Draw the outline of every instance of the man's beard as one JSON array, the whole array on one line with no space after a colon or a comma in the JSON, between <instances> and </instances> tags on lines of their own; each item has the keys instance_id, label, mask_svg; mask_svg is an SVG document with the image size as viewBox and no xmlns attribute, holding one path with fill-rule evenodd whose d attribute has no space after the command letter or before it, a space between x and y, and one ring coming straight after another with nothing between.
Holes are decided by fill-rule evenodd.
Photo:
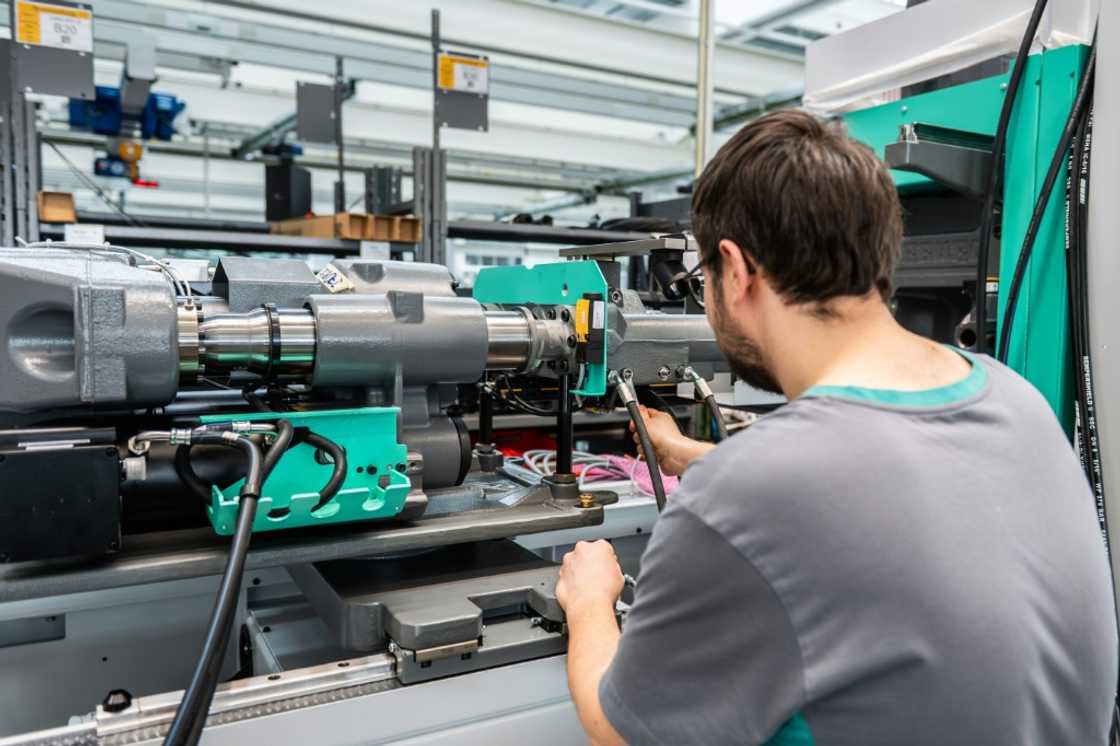
<instances>
[{"instance_id":1,"label":"man's beard","mask_svg":"<svg viewBox=\"0 0 1120 746\"><path fill-rule=\"evenodd\" d=\"M718 298L711 297L708 302L715 305L713 317L717 343L736 376L752 387L774 394L783 395L782 388L766 363L763 354L755 342L726 323Z\"/></svg>"}]
</instances>

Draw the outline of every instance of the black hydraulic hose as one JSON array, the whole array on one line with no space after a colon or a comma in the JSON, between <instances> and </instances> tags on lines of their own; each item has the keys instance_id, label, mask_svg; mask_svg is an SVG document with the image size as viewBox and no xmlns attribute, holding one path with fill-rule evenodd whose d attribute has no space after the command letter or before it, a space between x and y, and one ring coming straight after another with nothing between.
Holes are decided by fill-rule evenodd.
<instances>
[{"instance_id":1,"label":"black hydraulic hose","mask_svg":"<svg viewBox=\"0 0 1120 746\"><path fill-rule=\"evenodd\" d=\"M703 398L715 423L717 433L717 442L721 442L727 439L728 435L728 429L721 410L715 397L714 393L709 393Z\"/></svg>"},{"instance_id":2,"label":"black hydraulic hose","mask_svg":"<svg viewBox=\"0 0 1120 746\"><path fill-rule=\"evenodd\" d=\"M263 461L259 447L247 437L230 438L218 433L199 433L193 440L202 443L219 443L241 448L247 456L247 475L240 493L237 525L199 659L164 742L165 746L194 746L200 738L219 677L235 613L261 485L264 478Z\"/></svg>"},{"instance_id":3,"label":"black hydraulic hose","mask_svg":"<svg viewBox=\"0 0 1120 746\"><path fill-rule=\"evenodd\" d=\"M174 458L174 468L180 480L188 489L194 495L205 505L209 505L211 501L211 487L199 477L192 467L190 459L190 445L184 444L177 447Z\"/></svg>"},{"instance_id":4,"label":"black hydraulic hose","mask_svg":"<svg viewBox=\"0 0 1120 746\"><path fill-rule=\"evenodd\" d=\"M1087 107L1095 75L1096 52L1096 41L1094 40L1084 74L1080 83L1075 100L1052 158L1023 241L1007 296L1005 314L1001 330L997 358L1006 364L1015 320L1017 304L1026 270L1029 262L1041 223L1044 218L1056 182L1062 170L1063 164L1069 153L1075 131Z\"/></svg>"},{"instance_id":5,"label":"black hydraulic hose","mask_svg":"<svg viewBox=\"0 0 1120 746\"><path fill-rule=\"evenodd\" d=\"M982 216L976 275L975 305L973 315L976 328L975 352L984 353L986 346L987 304L987 277L996 200L1001 186L1003 174L1003 163L1011 114L1020 89L1027 65L1027 59L1048 0L1037 0L1020 43L998 120L993 147L992 168Z\"/></svg>"},{"instance_id":6,"label":"black hydraulic hose","mask_svg":"<svg viewBox=\"0 0 1120 746\"><path fill-rule=\"evenodd\" d=\"M662 481L658 459L640 410L638 402L634 399L626 402L626 407L639 439L640 445L647 464L658 512L662 512L666 504L666 495Z\"/></svg>"},{"instance_id":7,"label":"black hydraulic hose","mask_svg":"<svg viewBox=\"0 0 1120 746\"><path fill-rule=\"evenodd\" d=\"M333 462L333 469L332 474L325 486L320 491L320 498L313 510L317 510L327 503L337 494L345 479L347 472L347 461L345 449L336 443L316 433L308 431L302 440L309 445L325 452L330 456Z\"/></svg>"}]
</instances>

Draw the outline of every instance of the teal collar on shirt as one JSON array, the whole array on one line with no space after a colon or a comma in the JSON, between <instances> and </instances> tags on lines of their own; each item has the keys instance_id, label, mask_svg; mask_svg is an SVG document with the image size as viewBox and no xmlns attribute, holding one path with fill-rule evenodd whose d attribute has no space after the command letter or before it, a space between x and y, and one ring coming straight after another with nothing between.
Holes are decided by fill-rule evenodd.
<instances>
[{"instance_id":1,"label":"teal collar on shirt","mask_svg":"<svg viewBox=\"0 0 1120 746\"><path fill-rule=\"evenodd\" d=\"M913 391L867 388L855 386L842 386L824 385L811 387L798 398L832 396L853 400L899 407L924 408L944 406L964 401L978 394L987 383L987 372L985 366L968 352L950 347L965 358L971 365L970 375L955 383L930 389Z\"/></svg>"}]
</instances>

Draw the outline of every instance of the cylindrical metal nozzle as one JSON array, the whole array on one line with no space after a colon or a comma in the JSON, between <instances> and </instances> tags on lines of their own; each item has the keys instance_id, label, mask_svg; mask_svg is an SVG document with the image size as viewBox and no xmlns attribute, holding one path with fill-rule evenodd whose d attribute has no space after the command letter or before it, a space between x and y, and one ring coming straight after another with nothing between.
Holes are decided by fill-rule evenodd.
<instances>
[{"instance_id":1,"label":"cylindrical metal nozzle","mask_svg":"<svg viewBox=\"0 0 1120 746\"><path fill-rule=\"evenodd\" d=\"M198 357L201 369L208 373L226 373L242 370L265 376L288 375L310 372L314 364L316 344L316 324L311 312L304 309L278 309L269 307L256 309L245 313L223 313L203 318L197 327ZM180 349L184 349L184 338L180 335Z\"/></svg>"},{"instance_id":2,"label":"cylindrical metal nozzle","mask_svg":"<svg viewBox=\"0 0 1120 746\"><path fill-rule=\"evenodd\" d=\"M488 347L486 367L490 370L520 370L528 364L532 351L531 318L521 311L486 311L485 315L488 335Z\"/></svg>"},{"instance_id":3,"label":"cylindrical metal nozzle","mask_svg":"<svg viewBox=\"0 0 1120 746\"><path fill-rule=\"evenodd\" d=\"M558 319L537 319L525 308L514 311L485 310L488 338L487 370L525 371L537 367L544 361L563 359L573 352L567 341L573 332L568 322Z\"/></svg>"}]
</instances>

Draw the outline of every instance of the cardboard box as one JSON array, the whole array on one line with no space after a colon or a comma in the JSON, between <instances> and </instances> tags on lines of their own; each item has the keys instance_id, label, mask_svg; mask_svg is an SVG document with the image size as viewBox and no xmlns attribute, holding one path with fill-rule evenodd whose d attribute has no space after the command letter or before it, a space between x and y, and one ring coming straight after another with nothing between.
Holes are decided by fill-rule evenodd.
<instances>
[{"instance_id":1,"label":"cardboard box","mask_svg":"<svg viewBox=\"0 0 1120 746\"><path fill-rule=\"evenodd\" d=\"M337 213L339 214L299 218L272 223L271 232L275 234L322 238L334 238L356 240L363 240L372 230L372 216L355 213Z\"/></svg>"},{"instance_id":2,"label":"cardboard box","mask_svg":"<svg viewBox=\"0 0 1120 746\"><path fill-rule=\"evenodd\" d=\"M418 243L421 239L422 229L418 218L407 216L385 216L356 213L336 213L338 214L292 219L273 223L270 230L273 234L323 238L334 238L356 240L391 241L413 243Z\"/></svg>"},{"instance_id":3,"label":"cardboard box","mask_svg":"<svg viewBox=\"0 0 1120 746\"><path fill-rule=\"evenodd\" d=\"M77 221L74 197L71 193L40 191L37 195L37 205L39 221L46 223L73 223Z\"/></svg>"},{"instance_id":4,"label":"cardboard box","mask_svg":"<svg viewBox=\"0 0 1120 746\"><path fill-rule=\"evenodd\" d=\"M421 242L422 231L419 219L411 216L387 216L373 215L373 233L368 237L370 240L415 243Z\"/></svg>"}]
</instances>

